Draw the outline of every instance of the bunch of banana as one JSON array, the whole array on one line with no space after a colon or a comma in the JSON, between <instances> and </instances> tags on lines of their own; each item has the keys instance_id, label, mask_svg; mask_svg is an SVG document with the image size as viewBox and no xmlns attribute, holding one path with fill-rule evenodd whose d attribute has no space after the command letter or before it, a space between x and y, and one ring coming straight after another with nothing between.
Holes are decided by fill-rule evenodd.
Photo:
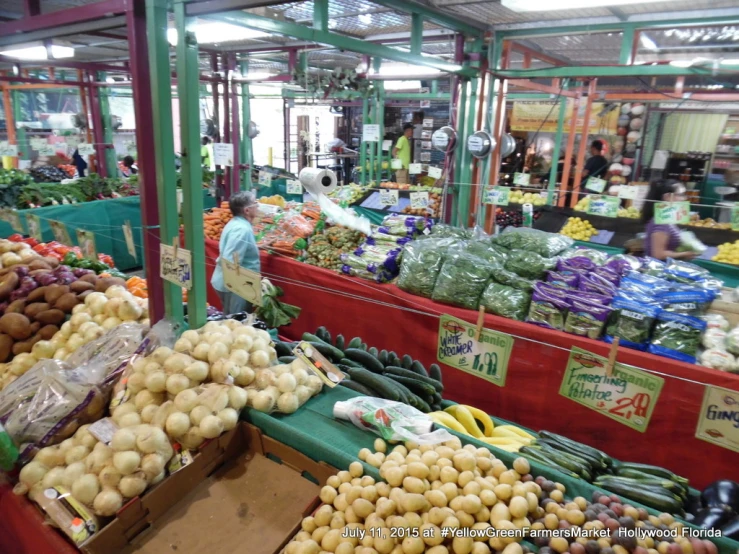
<instances>
[{"instance_id":1,"label":"bunch of banana","mask_svg":"<svg viewBox=\"0 0 739 554\"><path fill-rule=\"evenodd\" d=\"M534 441L535 437L519 428L512 425L500 425L496 427L489 416L481 410L471 406L459 404L451 406L442 411L431 412L429 415L435 423L464 434L471 436L488 444L509 452L516 452L521 448L529 445Z\"/></svg>"}]
</instances>

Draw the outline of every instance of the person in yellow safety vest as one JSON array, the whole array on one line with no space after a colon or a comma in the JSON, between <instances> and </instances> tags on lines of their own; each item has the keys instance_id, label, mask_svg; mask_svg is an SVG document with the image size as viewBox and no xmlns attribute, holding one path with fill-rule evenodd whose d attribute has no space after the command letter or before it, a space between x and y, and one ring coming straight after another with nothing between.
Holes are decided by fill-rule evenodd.
<instances>
[{"instance_id":1,"label":"person in yellow safety vest","mask_svg":"<svg viewBox=\"0 0 739 554\"><path fill-rule=\"evenodd\" d=\"M211 139L205 135L201 140L201 164L211 170L213 164L212 159L212 154Z\"/></svg>"},{"instance_id":2,"label":"person in yellow safety vest","mask_svg":"<svg viewBox=\"0 0 739 554\"><path fill-rule=\"evenodd\" d=\"M399 159L402 163L402 169L398 169L395 171L397 183L404 184L408 184L408 172L410 163L411 151L411 145L410 141L413 135L414 127L412 123L406 123L403 127L403 134L398 140L392 152L393 157Z\"/></svg>"}]
</instances>

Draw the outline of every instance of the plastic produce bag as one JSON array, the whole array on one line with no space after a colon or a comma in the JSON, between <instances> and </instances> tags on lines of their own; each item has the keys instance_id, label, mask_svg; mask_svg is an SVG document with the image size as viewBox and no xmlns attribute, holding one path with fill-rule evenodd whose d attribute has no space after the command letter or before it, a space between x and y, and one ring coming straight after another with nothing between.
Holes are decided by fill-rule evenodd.
<instances>
[{"instance_id":1,"label":"plastic produce bag","mask_svg":"<svg viewBox=\"0 0 739 554\"><path fill-rule=\"evenodd\" d=\"M591 260L595 265L604 265L608 259L608 253L590 248L577 246L579 247L572 248L565 251L560 254L560 258L567 259L577 257L585 257Z\"/></svg>"},{"instance_id":2,"label":"plastic produce bag","mask_svg":"<svg viewBox=\"0 0 739 554\"><path fill-rule=\"evenodd\" d=\"M659 277L663 277L666 267L666 263L660 260L652 258L645 258L642 264L640 271L648 275Z\"/></svg>"},{"instance_id":3,"label":"plastic produce bag","mask_svg":"<svg viewBox=\"0 0 739 554\"><path fill-rule=\"evenodd\" d=\"M706 251L707 247L696 236L692 231L680 231L680 244L677 251L689 251L701 254Z\"/></svg>"},{"instance_id":4,"label":"plastic produce bag","mask_svg":"<svg viewBox=\"0 0 739 554\"><path fill-rule=\"evenodd\" d=\"M530 252L534 252L546 258L550 258L556 256L573 245L574 241L570 238L559 234L549 233L534 229L523 227L519 228L513 227L507 227L498 237L494 242L511 250L525 250Z\"/></svg>"},{"instance_id":5,"label":"plastic produce bag","mask_svg":"<svg viewBox=\"0 0 739 554\"><path fill-rule=\"evenodd\" d=\"M623 276L631 271L638 271L641 267L641 260L633 256L622 254L617 254L609 258L605 264L605 267L609 268L617 273L621 276Z\"/></svg>"},{"instance_id":6,"label":"plastic produce bag","mask_svg":"<svg viewBox=\"0 0 739 554\"><path fill-rule=\"evenodd\" d=\"M523 321L528 311L531 299L531 293L508 286L493 282L484 291L481 299L481 303L487 312L496 315L520 321Z\"/></svg>"},{"instance_id":7,"label":"plastic produce bag","mask_svg":"<svg viewBox=\"0 0 739 554\"><path fill-rule=\"evenodd\" d=\"M507 255L494 248L488 240L470 240L464 242L462 247L463 251L484 259L494 264L502 266L507 258Z\"/></svg>"},{"instance_id":8,"label":"plastic produce bag","mask_svg":"<svg viewBox=\"0 0 739 554\"><path fill-rule=\"evenodd\" d=\"M737 368L737 360L730 354L723 349L713 348L701 352L699 359L702 366L724 371L734 372Z\"/></svg>"},{"instance_id":9,"label":"plastic produce bag","mask_svg":"<svg viewBox=\"0 0 739 554\"><path fill-rule=\"evenodd\" d=\"M508 257L504 265L505 269L525 278L534 280L543 278L547 270L551 269L556 265L556 260L545 258L535 252L524 250L514 250Z\"/></svg>"},{"instance_id":10,"label":"plastic produce bag","mask_svg":"<svg viewBox=\"0 0 739 554\"><path fill-rule=\"evenodd\" d=\"M692 263L686 262L681 260L669 259L665 269L665 278L675 282L691 284L696 281L700 281L711 277L710 272L703 268Z\"/></svg>"},{"instance_id":11,"label":"plastic produce bag","mask_svg":"<svg viewBox=\"0 0 739 554\"><path fill-rule=\"evenodd\" d=\"M399 277L397 285L400 289L415 295L431 298L438 275L448 251L456 251L462 243L456 239L450 238L430 238L422 241L414 241L405 245L403 251Z\"/></svg>"},{"instance_id":12,"label":"plastic produce bag","mask_svg":"<svg viewBox=\"0 0 739 554\"><path fill-rule=\"evenodd\" d=\"M405 244L413 240L412 238L407 236L401 237L380 232L375 232L365 240L365 244L370 245L386 246L397 247L395 248L401 247Z\"/></svg>"},{"instance_id":13,"label":"plastic produce bag","mask_svg":"<svg viewBox=\"0 0 739 554\"><path fill-rule=\"evenodd\" d=\"M355 255L365 259L367 263L383 264L391 260L395 261L399 259L402 251L402 248L396 245L379 245L361 244L354 252Z\"/></svg>"},{"instance_id":14,"label":"plastic produce bag","mask_svg":"<svg viewBox=\"0 0 739 554\"><path fill-rule=\"evenodd\" d=\"M648 352L689 363L695 363L702 336L707 324L698 318L671 312L661 311L658 315L651 343Z\"/></svg>"},{"instance_id":15,"label":"plastic produce bag","mask_svg":"<svg viewBox=\"0 0 739 554\"><path fill-rule=\"evenodd\" d=\"M495 281L503 285L505 285L524 291L529 292L533 290L535 281L523 278L512 272L502 268L494 268L492 272L492 276Z\"/></svg>"},{"instance_id":16,"label":"plastic produce bag","mask_svg":"<svg viewBox=\"0 0 739 554\"><path fill-rule=\"evenodd\" d=\"M727 334L724 330L716 328L707 328L702 338L702 345L708 349L717 349L726 350L726 344Z\"/></svg>"},{"instance_id":17,"label":"plastic produce bag","mask_svg":"<svg viewBox=\"0 0 739 554\"><path fill-rule=\"evenodd\" d=\"M553 286L549 288L538 282L534 289L530 306L526 321L534 324L552 329L561 330L564 328L564 324L569 305L565 298L559 295Z\"/></svg>"},{"instance_id":18,"label":"plastic produce bag","mask_svg":"<svg viewBox=\"0 0 739 554\"><path fill-rule=\"evenodd\" d=\"M412 441L418 444L432 445L441 443L452 439L452 435L444 429L433 430L433 422L430 417L416 409L405 404L388 400L364 396L358 396L345 401L335 403L333 413L335 418L350 421L360 429L368 430L388 441Z\"/></svg>"},{"instance_id":19,"label":"plastic produce bag","mask_svg":"<svg viewBox=\"0 0 739 554\"><path fill-rule=\"evenodd\" d=\"M379 232L386 234L400 236L414 236L433 226L431 220L418 216L394 215L389 215L384 218L381 225L378 229Z\"/></svg>"},{"instance_id":20,"label":"plastic produce bag","mask_svg":"<svg viewBox=\"0 0 739 554\"><path fill-rule=\"evenodd\" d=\"M468 230L442 223L438 223L431 228L430 237L437 238L455 238L464 240L470 238L471 234Z\"/></svg>"},{"instance_id":21,"label":"plastic produce bag","mask_svg":"<svg viewBox=\"0 0 739 554\"><path fill-rule=\"evenodd\" d=\"M659 311L659 306L640 303L618 297L612 303L613 312L606 329L605 342L612 342L615 337L619 337L621 345L640 350L645 350L649 342L652 326Z\"/></svg>"},{"instance_id":22,"label":"plastic produce bag","mask_svg":"<svg viewBox=\"0 0 739 554\"><path fill-rule=\"evenodd\" d=\"M699 316L707 311L713 298L713 294L710 291L698 289L683 291L672 291L659 294L657 297L665 311L686 315Z\"/></svg>"},{"instance_id":23,"label":"plastic produce bag","mask_svg":"<svg viewBox=\"0 0 739 554\"><path fill-rule=\"evenodd\" d=\"M728 332L730 328L730 324L728 320L723 316L719 314L710 313L702 316L701 315L701 319L705 321L707 325L707 331L714 328L723 330Z\"/></svg>"},{"instance_id":24,"label":"plastic produce bag","mask_svg":"<svg viewBox=\"0 0 739 554\"><path fill-rule=\"evenodd\" d=\"M480 298L490 280L494 265L476 256L464 252L447 258L442 266L432 294L432 300L471 309L477 309L480 304Z\"/></svg>"},{"instance_id":25,"label":"plastic produce bag","mask_svg":"<svg viewBox=\"0 0 739 554\"><path fill-rule=\"evenodd\" d=\"M384 283L392 280L394 276L384 271L379 271L374 273L366 269L361 269L353 268L348 265L342 265L341 270L344 274L361 278L380 283Z\"/></svg>"}]
</instances>

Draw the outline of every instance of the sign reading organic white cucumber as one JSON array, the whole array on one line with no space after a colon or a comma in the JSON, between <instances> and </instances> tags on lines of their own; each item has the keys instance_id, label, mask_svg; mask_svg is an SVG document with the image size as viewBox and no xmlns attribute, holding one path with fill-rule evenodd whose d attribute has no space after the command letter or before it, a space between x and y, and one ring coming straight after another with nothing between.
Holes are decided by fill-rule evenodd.
<instances>
[{"instance_id":1,"label":"sign reading organic white cucumber","mask_svg":"<svg viewBox=\"0 0 739 554\"><path fill-rule=\"evenodd\" d=\"M501 387L505 385L507 370L514 339L510 335L482 328L479 340L475 340L476 326L448 315L442 315L440 319L437 353L438 361L467 373L474 375Z\"/></svg>"},{"instance_id":2,"label":"sign reading organic white cucumber","mask_svg":"<svg viewBox=\"0 0 739 554\"><path fill-rule=\"evenodd\" d=\"M706 386L696 432L697 438L739 453L739 392L714 386Z\"/></svg>"},{"instance_id":3,"label":"sign reading organic white cucumber","mask_svg":"<svg viewBox=\"0 0 739 554\"><path fill-rule=\"evenodd\" d=\"M606 375L607 359L584 350L572 347L560 389L560 394L640 432L645 432L665 380L637 368L618 363L614 364L611 376Z\"/></svg>"}]
</instances>

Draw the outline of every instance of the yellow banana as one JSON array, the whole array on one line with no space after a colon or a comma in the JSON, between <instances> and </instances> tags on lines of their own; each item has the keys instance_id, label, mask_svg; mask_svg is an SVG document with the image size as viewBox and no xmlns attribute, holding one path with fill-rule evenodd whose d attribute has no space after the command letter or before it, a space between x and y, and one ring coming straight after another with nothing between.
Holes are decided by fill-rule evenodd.
<instances>
[{"instance_id":1,"label":"yellow banana","mask_svg":"<svg viewBox=\"0 0 739 554\"><path fill-rule=\"evenodd\" d=\"M494 424L490 417L483 411L477 408L467 405L462 405L467 408L475 420L479 421L483 426L483 432L484 436L489 437L493 437Z\"/></svg>"},{"instance_id":2,"label":"yellow banana","mask_svg":"<svg viewBox=\"0 0 739 554\"><path fill-rule=\"evenodd\" d=\"M461 405L454 405L447 408L445 411L453 416L458 421L462 424L468 433L476 438L483 438L484 436L477 425L474 418L468 409Z\"/></svg>"},{"instance_id":3,"label":"yellow banana","mask_svg":"<svg viewBox=\"0 0 739 554\"><path fill-rule=\"evenodd\" d=\"M440 411L432 412L428 414L435 423L464 434L469 435L464 426L451 415L447 413Z\"/></svg>"},{"instance_id":4,"label":"yellow banana","mask_svg":"<svg viewBox=\"0 0 739 554\"><path fill-rule=\"evenodd\" d=\"M518 452L524 445L520 443L514 441L510 444L499 444L487 442L491 439L480 439L496 448L509 452Z\"/></svg>"},{"instance_id":5,"label":"yellow banana","mask_svg":"<svg viewBox=\"0 0 739 554\"><path fill-rule=\"evenodd\" d=\"M531 444L532 440L521 436L511 431L510 429L502 428L504 426L499 426L494 429L493 433L493 437L512 438L525 445Z\"/></svg>"},{"instance_id":6,"label":"yellow banana","mask_svg":"<svg viewBox=\"0 0 739 554\"><path fill-rule=\"evenodd\" d=\"M514 425L501 425L496 428L500 429L500 428L509 430L514 433L521 437L526 439L533 440L535 437Z\"/></svg>"},{"instance_id":7,"label":"yellow banana","mask_svg":"<svg viewBox=\"0 0 739 554\"><path fill-rule=\"evenodd\" d=\"M513 438L503 437L485 437L480 440L488 444L499 446L515 445L524 446L521 442Z\"/></svg>"}]
</instances>

